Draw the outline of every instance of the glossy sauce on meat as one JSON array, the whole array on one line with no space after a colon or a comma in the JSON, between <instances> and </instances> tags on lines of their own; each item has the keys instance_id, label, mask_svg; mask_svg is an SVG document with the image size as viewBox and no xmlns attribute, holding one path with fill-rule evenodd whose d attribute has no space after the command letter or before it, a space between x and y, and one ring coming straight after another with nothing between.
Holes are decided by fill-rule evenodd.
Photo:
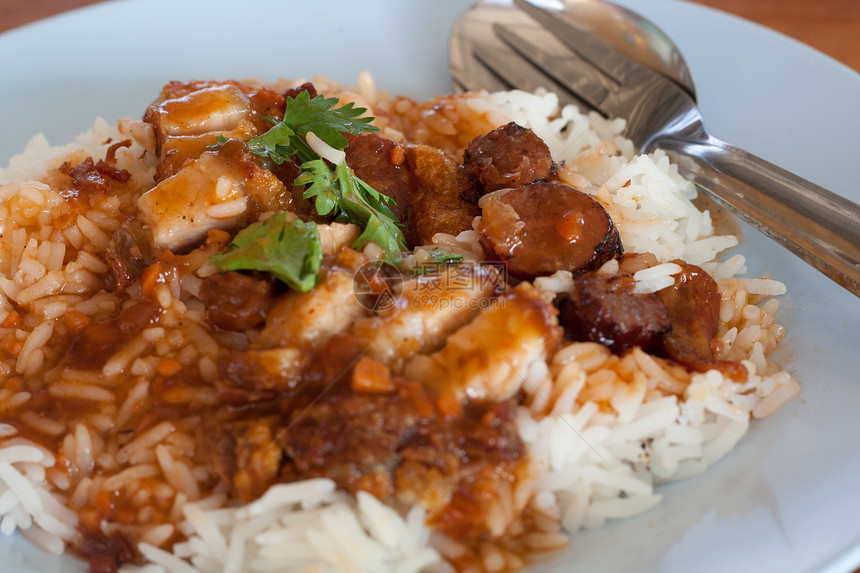
<instances>
[{"instance_id":1,"label":"glossy sauce on meat","mask_svg":"<svg viewBox=\"0 0 860 573\"><path fill-rule=\"evenodd\" d=\"M104 434L121 443L158 424L194 418L196 436L187 460L203 467L202 490L226 485L237 500L254 501L274 484L324 475L348 492L368 491L387 502L425 505L429 523L458 540L475 543L499 535L488 517L502 488L510 488L525 470L525 449L516 426L517 411L526 403L522 374L552 358L563 338L600 342L619 354L636 347L667 356L693 370L718 368L739 380L746 373L740 364L716 360L711 346L719 324L719 293L713 280L701 268L685 264L674 285L656 294L635 294L631 266L644 268L657 262L633 257L623 261L618 275L600 275L592 272L623 252L619 234L603 207L589 195L556 182L550 150L532 131L510 123L472 141L460 165L449 153L424 145L392 141L374 134L347 137L346 161L358 176L392 199L410 246L430 244L437 233L456 235L470 229L479 214L478 234L487 259L506 262L511 278L524 281L506 291L497 272L478 265L451 265L436 276L406 277L401 299L388 310L369 309L356 298L354 278L369 256L349 248L361 230L311 213L292 184L300 168L290 160L279 166L253 155L241 141L267 130L266 116L282 114L288 98L317 92L311 83L281 93L236 82L193 82L168 85L145 119L154 127L159 158L157 185L134 199L142 216L122 223L103 257L112 277L107 286L119 302L104 318L94 319L70 311L59 329L64 351L55 378L82 372L98 375L110 358L153 325L186 337L184 350L150 351L110 388L123 400L144 380L147 405ZM319 223L329 238L318 284L308 293L292 291L257 273L196 274L215 252L224 251L238 228L265 213L281 209ZM91 558L92 571L115 571L122 563L141 559L125 536L104 534L101 521L142 528L149 525L129 495L120 490L100 492L96 502L78 511L84 536L77 549ZM111 156L126 143L118 142L102 163L89 160L60 167L66 199L85 203L129 182L128 173L115 167ZM168 299L163 309L155 290L168 284L181 285L189 309L202 319L184 331ZM78 402L58 400L44 389L33 396L32 407L41 417L73 421ZM555 303L527 280L561 271L575 274L574 288ZM166 522L173 507L154 497L145 509ZM226 217L195 217L233 202L242 210ZM216 348L202 359L193 355L195 336ZM35 438L58 452L58 437ZM458 276L470 279L468 288L450 287ZM428 287L437 296L429 302L420 295ZM488 193L494 193L479 210L476 200ZM220 136L229 140L217 149L209 148ZM80 410L96 412L96 406L87 402Z\"/></svg>"},{"instance_id":2,"label":"glossy sauce on meat","mask_svg":"<svg viewBox=\"0 0 860 573\"><path fill-rule=\"evenodd\" d=\"M535 181L548 179L553 173L554 166L548 146L533 132L512 122L483 136L479 136L472 141L464 152L464 165L467 173L480 183L480 195L501 189L521 186Z\"/></svg>"},{"instance_id":3,"label":"glossy sauce on meat","mask_svg":"<svg viewBox=\"0 0 860 573\"><path fill-rule=\"evenodd\" d=\"M565 334L572 340L598 342L607 346L617 355L635 347L640 347L647 352L660 350L664 337L671 329L668 311L659 297L653 293L643 294L634 294L635 282L630 274L604 275L589 273L575 279L573 289L561 297L558 304L560 311L559 319L565 330Z\"/></svg>"},{"instance_id":4,"label":"glossy sauce on meat","mask_svg":"<svg viewBox=\"0 0 860 573\"><path fill-rule=\"evenodd\" d=\"M679 260L672 261L681 266L682 270L676 277L674 285L661 290L657 293L667 308L672 327L671 331L665 336L663 346L667 355L691 369L703 372L713 368L719 369L735 380L744 380L747 376L746 368L738 362L719 360L715 358L712 344L717 334L720 322L719 318L720 296L716 282L708 273L699 267Z\"/></svg>"},{"instance_id":5,"label":"glossy sauce on meat","mask_svg":"<svg viewBox=\"0 0 860 573\"><path fill-rule=\"evenodd\" d=\"M439 396L419 383L394 376L388 388L367 391L355 385L355 365L362 350L351 336L337 335L328 340L301 385L275 399L234 409L229 418L203 428L204 443L202 452L232 486L238 498L251 501L276 482L323 476L331 478L346 491L366 490L383 499L399 499L408 503L422 502L444 530L471 538L480 536L486 528L484 513L489 502L482 488L488 487L488 480L506 480L517 471L523 460L523 447L514 425L515 400L468 404L459 415L445 415L438 408Z\"/></svg>"},{"instance_id":6,"label":"glossy sauce on meat","mask_svg":"<svg viewBox=\"0 0 860 573\"><path fill-rule=\"evenodd\" d=\"M479 213L477 206L462 197L472 195L475 183L466 175L464 169L448 154L438 149L428 146L411 144L402 146L410 175L409 209L412 215L414 230L414 240L416 245L430 244L434 235L440 233L456 235L465 230L471 229L472 221Z\"/></svg>"},{"instance_id":7,"label":"glossy sauce on meat","mask_svg":"<svg viewBox=\"0 0 860 573\"><path fill-rule=\"evenodd\" d=\"M405 160L405 154L401 146L390 140L373 133L347 137L349 144L345 150L347 164L355 171L356 175L377 190L394 200L392 210L404 227L404 233L408 245L413 245L415 241L411 209L409 204L410 186L410 176Z\"/></svg>"},{"instance_id":8,"label":"glossy sauce on meat","mask_svg":"<svg viewBox=\"0 0 860 573\"><path fill-rule=\"evenodd\" d=\"M274 281L270 278L256 278L237 272L218 273L203 281L200 291L200 298L206 305L206 316L210 323L217 328L233 331L242 331L257 327L265 321L266 313L274 303Z\"/></svg>"},{"instance_id":9,"label":"glossy sauce on meat","mask_svg":"<svg viewBox=\"0 0 860 573\"><path fill-rule=\"evenodd\" d=\"M602 206L586 194L562 184L538 182L516 188L489 200L483 207L482 219L478 229L481 241L488 258L507 262L510 275L520 279L529 279L539 276L550 275L559 270L571 271L576 274L596 269L622 252L618 231Z\"/></svg>"}]
</instances>

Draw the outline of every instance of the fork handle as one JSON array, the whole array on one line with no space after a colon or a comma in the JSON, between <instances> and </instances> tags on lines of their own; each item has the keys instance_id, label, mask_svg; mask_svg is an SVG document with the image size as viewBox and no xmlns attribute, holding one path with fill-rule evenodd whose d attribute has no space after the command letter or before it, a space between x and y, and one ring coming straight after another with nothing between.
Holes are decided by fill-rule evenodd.
<instances>
[{"instance_id":1,"label":"fork handle","mask_svg":"<svg viewBox=\"0 0 860 573\"><path fill-rule=\"evenodd\" d=\"M657 145L666 151L678 165L681 172L699 186L712 194L723 204L757 229L780 243L802 259L854 294L860 297L860 205L797 176L748 152L703 134L690 139L669 136L661 138Z\"/></svg>"}]
</instances>

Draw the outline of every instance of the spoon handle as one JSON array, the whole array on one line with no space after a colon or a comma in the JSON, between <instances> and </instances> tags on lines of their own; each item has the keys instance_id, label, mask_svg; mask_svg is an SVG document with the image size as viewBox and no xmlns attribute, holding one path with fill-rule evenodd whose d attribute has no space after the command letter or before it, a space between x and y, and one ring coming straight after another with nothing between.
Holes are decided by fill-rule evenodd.
<instances>
[{"instance_id":1,"label":"spoon handle","mask_svg":"<svg viewBox=\"0 0 860 573\"><path fill-rule=\"evenodd\" d=\"M690 139L672 136L661 138L659 144L679 166L679 170L696 184L714 195L720 202L763 233L774 239L821 272L854 294L860 297L860 205L801 178L748 152L706 135L697 135Z\"/></svg>"}]
</instances>

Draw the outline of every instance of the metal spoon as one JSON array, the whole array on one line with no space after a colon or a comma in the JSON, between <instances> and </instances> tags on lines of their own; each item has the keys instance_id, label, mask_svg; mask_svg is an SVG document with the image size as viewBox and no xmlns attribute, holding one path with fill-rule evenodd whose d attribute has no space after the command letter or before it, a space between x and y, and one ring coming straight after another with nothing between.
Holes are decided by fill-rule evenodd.
<instances>
[{"instance_id":1,"label":"metal spoon","mask_svg":"<svg viewBox=\"0 0 860 573\"><path fill-rule=\"evenodd\" d=\"M638 14L621 6L602 1L588 0L565 0L556 3L574 25L581 25L600 34L602 38L623 54L661 73L674 81L696 100L696 90L691 74L683 57L673 42L655 25ZM493 23L516 24L531 24L530 19L521 11L515 8L510 0L486 0L461 15L451 32L449 49L450 71L458 91L467 91L466 86L457 81L457 77L471 77L484 71L474 67L473 49L476 43L486 45L496 41L491 27Z\"/></svg>"},{"instance_id":2,"label":"metal spoon","mask_svg":"<svg viewBox=\"0 0 860 573\"><path fill-rule=\"evenodd\" d=\"M559 95L562 104L572 103L584 110L593 109L607 117L627 119L625 134L642 153L661 148L672 158L681 173L736 214L854 294L860 297L860 205L744 151L712 137L705 131L701 114L684 82L672 79L663 68L674 69L672 76L690 76L677 50L664 34L653 34L647 21L604 1L569 0L560 7L591 5L592 24L570 20L570 13L540 0L512 0L522 13L497 0L485 0L463 14L452 33L450 74L455 83L465 89L505 90L515 88L532 91L542 87ZM658 43L646 42L627 58L608 43L625 37L608 24L617 13L625 15L625 28L644 30ZM627 52L635 42L621 42ZM589 27L596 25L610 36ZM641 37L639 31L629 37Z\"/></svg>"}]
</instances>

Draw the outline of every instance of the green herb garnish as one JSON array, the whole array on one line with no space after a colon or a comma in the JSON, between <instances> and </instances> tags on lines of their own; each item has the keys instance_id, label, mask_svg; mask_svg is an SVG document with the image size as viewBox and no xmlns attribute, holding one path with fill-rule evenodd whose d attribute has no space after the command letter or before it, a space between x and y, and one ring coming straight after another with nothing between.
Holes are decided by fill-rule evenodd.
<instances>
[{"instance_id":1,"label":"green herb garnish","mask_svg":"<svg viewBox=\"0 0 860 573\"><path fill-rule=\"evenodd\" d=\"M349 145L343 133L358 134L378 131L377 127L370 125L373 117L359 117L366 112L366 108L355 108L353 102L334 109L339 100L319 95L312 99L307 91L302 91L294 98L288 98L283 119L279 123L268 117L273 126L269 131L246 142L249 148L257 156L266 157L280 164L294 156L300 158L302 171L295 184L308 186L304 193L305 198L314 200L316 211L323 216L333 216L335 221L354 223L363 231L352 247L359 249L369 242L379 245L384 251L386 261L399 262L401 252L407 249L398 219L388 206L394 203L392 199L380 193L356 176L344 161L332 167L311 149L305 138L311 131L332 148L342 150Z\"/></svg>"},{"instance_id":2,"label":"green herb garnish","mask_svg":"<svg viewBox=\"0 0 860 573\"><path fill-rule=\"evenodd\" d=\"M405 240L396 217L389 207L393 200L389 197L380 193L359 178L355 176L345 162L339 163L333 171L321 158L302 165L303 172L296 181L296 185L308 185L304 193L305 199L314 199L317 212L324 216L333 215L336 222L349 222L358 225L363 231L353 244L354 249L361 249L367 242L373 242L383 249L386 261L395 264L400 260L400 253L406 249Z\"/></svg>"},{"instance_id":3,"label":"green herb garnish","mask_svg":"<svg viewBox=\"0 0 860 573\"><path fill-rule=\"evenodd\" d=\"M430 259L415 266L412 270L413 276L419 276L438 271L440 267L449 264L460 263L465 259L462 255L451 253L439 247L436 247L428 251Z\"/></svg>"},{"instance_id":4,"label":"green herb garnish","mask_svg":"<svg viewBox=\"0 0 860 573\"><path fill-rule=\"evenodd\" d=\"M298 220L287 221L288 213L278 212L265 221L252 224L238 233L231 243L231 250L212 256L211 261L220 272L243 270L253 270L264 271L272 274L293 289L300 292L309 292L316 284L322 259L322 251L316 225Z\"/></svg>"},{"instance_id":5,"label":"green herb garnish","mask_svg":"<svg viewBox=\"0 0 860 573\"><path fill-rule=\"evenodd\" d=\"M284 116L280 122L270 118L265 118L274 126L265 133L248 141L247 145L252 152L261 157L267 157L280 164L296 154L302 163L320 158L308 145L305 140L307 133L312 132L333 148L341 150L349 144L343 134L347 133L355 135L379 131L377 127L370 124L374 117L359 117L366 112L366 108L355 108L352 102L338 108L333 108L340 101L336 98L325 98L322 94L311 99L308 91L302 91L294 98L288 97Z\"/></svg>"},{"instance_id":6,"label":"green herb garnish","mask_svg":"<svg viewBox=\"0 0 860 573\"><path fill-rule=\"evenodd\" d=\"M436 247L428 251L431 258L429 262L438 264L447 263L455 263L463 261L464 257L461 255L449 252L439 247Z\"/></svg>"}]
</instances>

